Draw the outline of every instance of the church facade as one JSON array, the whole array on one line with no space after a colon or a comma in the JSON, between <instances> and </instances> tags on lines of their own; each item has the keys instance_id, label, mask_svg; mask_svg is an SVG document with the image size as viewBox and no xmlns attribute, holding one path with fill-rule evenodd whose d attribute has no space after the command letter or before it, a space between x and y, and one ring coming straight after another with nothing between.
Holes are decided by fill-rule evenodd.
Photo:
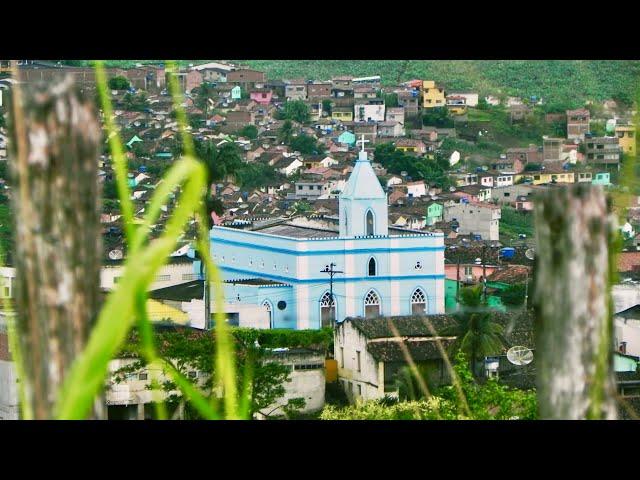
<instances>
[{"instance_id":1,"label":"church facade","mask_svg":"<svg viewBox=\"0 0 640 480\"><path fill-rule=\"evenodd\" d=\"M212 312L222 308L232 324L257 328L313 329L331 325L348 317L373 317L391 315L442 314L445 308L444 236L440 233L428 233L395 229L388 225L387 197L378 180L363 148L360 152L352 173L339 199L339 228L335 230L283 223L247 230L215 226L210 231L211 253L224 278L224 306L213 306Z\"/></svg>"}]
</instances>

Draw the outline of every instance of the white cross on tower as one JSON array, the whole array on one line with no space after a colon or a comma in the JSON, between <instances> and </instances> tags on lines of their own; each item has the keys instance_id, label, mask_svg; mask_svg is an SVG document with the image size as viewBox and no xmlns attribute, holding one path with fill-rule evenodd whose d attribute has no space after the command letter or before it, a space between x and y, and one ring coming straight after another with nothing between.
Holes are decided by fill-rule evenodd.
<instances>
[{"instance_id":1,"label":"white cross on tower","mask_svg":"<svg viewBox=\"0 0 640 480\"><path fill-rule=\"evenodd\" d=\"M364 152L365 150L365 143L371 142L369 140L365 140L364 134L361 135L361 140L359 140L355 143L357 144L361 144L362 146L361 151Z\"/></svg>"}]
</instances>

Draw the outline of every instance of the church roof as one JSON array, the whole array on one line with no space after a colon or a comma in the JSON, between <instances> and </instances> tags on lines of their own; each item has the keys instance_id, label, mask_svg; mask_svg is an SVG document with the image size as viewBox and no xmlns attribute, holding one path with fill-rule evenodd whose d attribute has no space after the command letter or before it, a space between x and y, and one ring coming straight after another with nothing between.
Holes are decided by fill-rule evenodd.
<instances>
[{"instance_id":1,"label":"church roof","mask_svg":"<svg viewBox=\"0 0 640 480\"><path fill-rule=\"evenodd\" d=\"M387 199L386 195L373 169L366 152L361 151L350 176L345 188L340 196L343 199Z\"/></svg>"},{"instance_id":2,"label":"church roof","mask_svg":"<svg viewBox=\"0 0 640 480\"><path fill-rule=\"evenodd\" d=\"M321 238L328 238L337 237L339 233L337 230L327 230L283 223L276 225L268 226L264 228L258 228L253 230L263 233L285 237L304 239Z\"/></svg>"}]
</instances>

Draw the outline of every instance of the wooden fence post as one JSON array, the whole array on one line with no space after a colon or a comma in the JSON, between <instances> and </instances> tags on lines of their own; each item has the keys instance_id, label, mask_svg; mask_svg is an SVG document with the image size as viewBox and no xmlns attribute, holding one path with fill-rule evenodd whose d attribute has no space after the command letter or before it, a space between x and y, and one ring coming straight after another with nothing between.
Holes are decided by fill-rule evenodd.
<instances>
[{"instance_id":1,"label":"wooden fence post","mask_svg":"<svg viewBox=\"0 0 640 480\"><path fill-rule=\"evenodd\" d=\"M58 393L73 361L84 348L99 308L100 265L102 250L100 230L101 194L98 179L98 166L102 135L92 99L81 95L70 76L23 91L15 87L11 136L12 203L15 214L15 245L17 330L24 364L26 398L35 419L49 419ZM100 418L101 402L96 401L93 418Z\"/></svg>"},{"instance_id":2,"label":"wooden fence post","mask_svg":"<svg viewBox=\"0 0 640 480\"><path fill-rule=\"evenodd\" d=\"M612 319L610 306L609 277L609 249L615 223L602 187L579 184L565 188L553 188L537 198L535 212L537 272L536 276L535 301L538 314L538 323L536 327L536 345L539 410L540 419L616 419L615 384L612 360Z\"/></svg>"}]
</instances>

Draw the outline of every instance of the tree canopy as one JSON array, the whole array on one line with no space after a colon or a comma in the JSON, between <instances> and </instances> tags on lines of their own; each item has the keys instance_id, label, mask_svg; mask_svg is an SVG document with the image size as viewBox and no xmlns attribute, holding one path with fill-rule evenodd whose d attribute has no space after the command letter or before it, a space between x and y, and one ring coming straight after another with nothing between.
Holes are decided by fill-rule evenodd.
<instances>
[{"instance_id":1,"label":"tree canopy","mask_svg":"<svg viewBox=\"0 0 640 480\"><path fill-rule=\"evenodd\" d=\"M302 123L307 123L310 119L310 111L308 105L304 102L300 100L294 100L292 101L287 101L284 105L283 109L280 113L280 118L283 119L293 120Z\"/></svg>"},{"instance_id":2,"label":"tree canopy","mask_svg":"<svg viewBox=\"0 0 640 480\"><path fill-rule=\"evenodd\" d=\"M389 173L400 174L404 171L414 180L424 180L427 184L439 187L445 189L452 185L447 173L448 165L448 160L438 158L435 160L431 160L405 153L397 149L393 143L383 143L376 146L374 157L375 161L379 163L386 168Z\"/></svg>"},{"instance_id":3,"label":"tree canopy","mask_svg":"<svg viewBox=\"0 0 640 480\"><path fill-rule=\"evenodd\" d=\"M131 86L130 81L126 77L122 76L114 76L108 80L108 85L111 90L128 90Z\"/></svg>"}]
</instances>

